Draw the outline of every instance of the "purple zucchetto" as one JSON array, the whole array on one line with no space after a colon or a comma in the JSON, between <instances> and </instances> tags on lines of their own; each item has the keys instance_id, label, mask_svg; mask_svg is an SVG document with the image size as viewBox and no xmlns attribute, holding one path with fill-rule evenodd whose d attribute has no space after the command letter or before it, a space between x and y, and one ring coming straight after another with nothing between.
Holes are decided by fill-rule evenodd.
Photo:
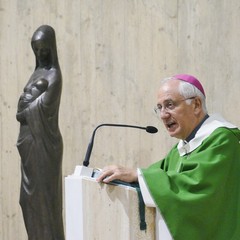
<instances>
[{"instance_id":1,"label":"purple zucchetto","mask_svg":"<svg viewBox=\"0 0 240 240\"><path fill-rule=\"evenodd\" d=\"M199 81L198 79L197 79L193 76L186 74L179 74L174 76L173 77L175 78L189 83L193 85L200 90L205 97L206 97L205 94L203 87Z\"/></svg>"}]
</instances>

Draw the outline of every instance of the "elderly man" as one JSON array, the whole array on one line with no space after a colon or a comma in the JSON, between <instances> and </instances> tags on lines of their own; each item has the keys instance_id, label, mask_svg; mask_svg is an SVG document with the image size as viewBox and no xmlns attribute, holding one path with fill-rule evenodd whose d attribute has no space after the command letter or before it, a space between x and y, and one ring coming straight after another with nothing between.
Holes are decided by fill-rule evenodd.
<instances>
[{"instance_id":1,"label":"elderly man","mask_svg":"<svg viewBox=\"0 0 240 240\"><path fill-rule=\"evenodd\" d=\"M130 169L118 166L109 166L104 168L102 174L96 181L109 182L116 179L128 182L139 182L143 195L144 200L151 204L156 206L162 216L163 220L160 227L168 230L167 236L162 239L189 240L240 240L240 234L240 130L236 127L219 116L213 115L208 116L205 101L205 93L201 84L195 77L184 74L180 74L162 81L158 94L156 111L159 115L170 136L180 139L179 143L172 148L165 158L146 169Z\"/></svg>"}]
</instances>

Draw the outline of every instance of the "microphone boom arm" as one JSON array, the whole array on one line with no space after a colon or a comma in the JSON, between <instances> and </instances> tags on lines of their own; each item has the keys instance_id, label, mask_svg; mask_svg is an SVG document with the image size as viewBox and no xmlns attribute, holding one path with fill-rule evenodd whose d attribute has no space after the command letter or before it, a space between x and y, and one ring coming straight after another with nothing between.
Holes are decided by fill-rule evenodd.
<instances>
[{"instance_id":1,"label":"microphone boom arm","mask_svg":"<svg viewBox=\"0 0 240 240\"><path fill-rule=\"evenodd\" d=\"M98 128L102 127L103 126L121 127L125 127L136 128L145 130L149 133L155 133L159 130L158 129L152 126L143 127L139 126L132 125L118 124L109 124L105 123L107 124L101 124L97 126L93 132L91 139L88 146L84 161L83 160L83 165L87 167L89 164L89 162L93 146L94 142L95 134Z\"/></svg>"}]
</instances>

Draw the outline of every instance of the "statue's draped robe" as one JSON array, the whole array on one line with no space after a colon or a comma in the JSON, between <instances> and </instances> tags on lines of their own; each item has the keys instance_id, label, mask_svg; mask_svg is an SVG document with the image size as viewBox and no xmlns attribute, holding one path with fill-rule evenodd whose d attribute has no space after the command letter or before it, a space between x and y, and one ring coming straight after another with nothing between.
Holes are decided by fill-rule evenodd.
<instances>
[{"instance_id":1,"label":"statue's draped robe","mask_svg":"<svg viewBox=\"0 0 240 240\"><path fill-rule=\"evenodd\" d=\"M21 123L20 131L17 145L21 158L21 166L22 176L20 196L20 204L22 208L25 224L28 234L29 239L34 240L60 240L64 239L62 216L62 155L63 147L62 138L58 126L58 119L59 99L53 102L48 106L44 105L42 100L45 93L44 93L34 101L29 107L24 110L25 121Z\"/></svg>"},{"instance_id":2,"label":"statue's draped robe","mask_svg":"<svg viewBox=\"0 0 240 240\"><path fill-rule=\"evenodd\" d=\"M152 165L147 169L141 169L145 183L166 224L171 235L174 240L240 240L240 131L236 128L229 128L210 117L203 125L197 133L195 138L188 143L181 142L172 149L168 155L163 160ZM207 127L211 125L220 125L211 129Z\"/></svg>"}]
</instances>

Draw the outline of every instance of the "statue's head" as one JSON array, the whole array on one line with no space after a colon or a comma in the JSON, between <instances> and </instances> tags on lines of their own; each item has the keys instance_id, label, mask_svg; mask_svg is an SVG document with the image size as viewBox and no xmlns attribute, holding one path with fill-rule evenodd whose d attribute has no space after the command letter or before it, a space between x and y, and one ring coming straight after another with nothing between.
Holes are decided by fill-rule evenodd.
<instances>
[{"instance_id":1,"label":"statue's head","mask_svg":"<svg viewBox=\"0 0 240 240\"><path fill-rule=\"evenodd\" d=\"M35 31L32 37L31 43L36 59L36 68L40 65L47 65L50 67L58 67L58 60L57 53L56 40L55 33L54 29L50 26L46 25L42 25Z\"/></svg>"}]
</instances>

